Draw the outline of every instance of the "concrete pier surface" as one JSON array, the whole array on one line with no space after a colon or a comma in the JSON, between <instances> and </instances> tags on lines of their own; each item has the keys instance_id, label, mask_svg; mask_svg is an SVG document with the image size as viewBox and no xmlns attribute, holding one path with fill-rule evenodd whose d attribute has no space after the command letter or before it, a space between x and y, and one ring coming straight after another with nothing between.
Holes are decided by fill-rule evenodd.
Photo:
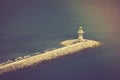
<instances>
[{"instance_id":1,"label":"concrete pier surface","mask_svg":"<svg viewBox=\"0 0 120 80\"><path fill-rule=\"evenodd\" d=\"M96 41L90 40L84 40L86 41L79 42L73 43L75 44L68 45L64 47L59 48L54 50L48 51L44 53L39 54L32 56L31 56L27 58L16 61L3 65L0 66L0 74L1 74L12 71L20 69L25 68L36 65L36 64L41 63L44 61L48 61L54 59L59 58L59 57L71 54L75 54L73 53L78 52L80 51L88 48L92 48L97 47L101 45L101 43Z\"/></svg>"}]
</instances>

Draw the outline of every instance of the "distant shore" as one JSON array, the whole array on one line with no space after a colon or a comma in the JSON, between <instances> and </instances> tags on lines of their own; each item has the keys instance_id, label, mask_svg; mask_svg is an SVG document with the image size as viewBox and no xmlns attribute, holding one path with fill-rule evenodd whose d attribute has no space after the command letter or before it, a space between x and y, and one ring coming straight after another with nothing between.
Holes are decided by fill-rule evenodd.
<instances>
[{"instance_id":1,"label":"distant shore","mask_svg":"<svg viewBox=\"0 0 120 80\"><path fill-rule=\"evenodd\" d=\"M36 65L37 64L44 62L42 61L47 61L58 58L61 56L69 55L70 54L75 54L73 53L78 52L80 51L88 48L92 48L100 46L101 44L100 42L91 40L85 40L87 41L79 42L63 47L53 50L49 51L39 54L31 56L27 58L24 58L20 60L12 62L9 63L4 65L0 65L0 74L1 74L12 71L20 69L25 68Z\"/></svg>"}]
</instances>

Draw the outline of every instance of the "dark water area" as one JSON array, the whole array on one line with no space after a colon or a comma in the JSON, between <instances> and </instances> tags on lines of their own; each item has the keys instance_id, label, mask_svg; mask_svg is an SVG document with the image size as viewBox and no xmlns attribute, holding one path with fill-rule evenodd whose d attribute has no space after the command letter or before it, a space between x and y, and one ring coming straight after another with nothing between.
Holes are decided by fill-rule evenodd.
<instances>
[{"instance_id":1,"label":"dark water area","mask_svg":"<svg viewBox=\"0 0 120 80\"><path fill-rule=\"evenodd\" d=\"M13 0L9 1L3 1L1 0L0 3L2 7L0 8L2 13L0 13L0 63L8 60L9 59L13 59L19 56L23 56L27 55L32 54L39 51L41 52L47 49L56 48L61 47L58 42L68 39L78 38L77 31L80 25L82 25L85 32L84 37L88 39L96 40L101 42L104 44L100 47L83 51L72 55L61 57L61 58L50 61L37 65L33 67L16 71L0 75L0 80L120 80L120 46L119 48L120 42L120 36L119 38L120 30L119 23L116 22L120 20L116 20L112 22L108 20L112 20L110 19L106 19L106 15L102 15L98 13L97 12L100 8L98 7L103 7L104 5L98 5L93 1L95 0L90 0L89 3L81 2L78 6L76 0L69 0L71 1L65 0L58 1L50 0L52 1L44 0L39 0L41 1L36 0L16 1ZM111 5L107 7L111 12L116 9L120 6L116 4L117 7L115 9L111 8L114 7ZM110 14L116 18L118 18L112 13ZM93 8L97 8L96 12L94 13L94 9ZM103 11L107 11L102 9L101 8L101 13ZM86 6L90 7L88 8L90 9L86 9ZM104 4L107 4L109 3L106 3L104 0ZM114 23L114 25L110 25L113 24ZM111 9L108 8L110 7ZM74 10L79 10L77 11ZM92 5L92 9L91 8Z\"/></svg>"}]
</instances>

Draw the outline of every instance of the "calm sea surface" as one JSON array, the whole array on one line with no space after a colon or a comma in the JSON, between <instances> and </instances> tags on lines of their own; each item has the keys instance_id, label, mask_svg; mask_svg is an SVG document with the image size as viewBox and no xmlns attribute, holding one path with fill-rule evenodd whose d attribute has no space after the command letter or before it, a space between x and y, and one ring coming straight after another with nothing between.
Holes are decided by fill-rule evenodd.
<instances>
[{"instance_id":1,"label":"calm sea surface","mask_svg":"<svg viewBox=\"0 0 120 80\"><path fill-rule=\"evenodd\" d=\"M20 56L23 56L32 54L36 52L41 52L47 49L56 48L61 47L58 42L69 39L77 38L77 31L80 25L82 25L85 32L84 37L90 39L96 40L102 42L103 46L93 49L86 50L72 55L70 56L65 56L58 59L46 62L38 65L31 68L21 70L2 75L0 75L0 80L120 80L120 36L119 38L120 31L119 27L116 27L112 29L106 25L102 24L102 22L97 22L100 24L94 24L94 22L89 22L83 17L88 15L77 14L73 14L74 10L70 6L66 5L68 7L70 7L70 9L62 6L61 4L65 4L64 1L58 1L60 2L54 1L50 2L50 1L46 2L44 1L38 2L40 1L35 0L35 2L31 0L30 2L26 0L27 1L21 2L23 1L13 1L9 2L1 1L2 6L0 16L1 16L0 23L0 63L8 60L9 59L13 59ZM83 5L79 5L79 6L84 8Z\"/></svg>"}]
</instances>

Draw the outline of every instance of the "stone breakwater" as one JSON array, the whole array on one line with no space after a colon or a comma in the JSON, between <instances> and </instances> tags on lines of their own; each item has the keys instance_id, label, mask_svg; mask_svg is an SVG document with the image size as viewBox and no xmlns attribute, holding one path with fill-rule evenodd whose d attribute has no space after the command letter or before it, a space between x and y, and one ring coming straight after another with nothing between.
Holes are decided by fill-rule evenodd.
<instances>
[{"instance_id":1,"label":"stone breakwater","mask_svg":"<svg viewBox=\"0 0 120 80\"><path fill-rule=\"evenodd\" d=\"M80 51L88 48L92 48L97 47L101 45L101 43L96 41L91 40L87 40L83 42L80 42L70 45L60 48L53 50L40 54L32 56L28 58L16 61L3 65L0 66L0 74L1 74L12 71L20 69L25 68L36 65L36 64L41 63L44 61L47 61L58 58L59 57L71 54L75 54L73 53L78 52Z\"/></svg>"}]
</instances>

